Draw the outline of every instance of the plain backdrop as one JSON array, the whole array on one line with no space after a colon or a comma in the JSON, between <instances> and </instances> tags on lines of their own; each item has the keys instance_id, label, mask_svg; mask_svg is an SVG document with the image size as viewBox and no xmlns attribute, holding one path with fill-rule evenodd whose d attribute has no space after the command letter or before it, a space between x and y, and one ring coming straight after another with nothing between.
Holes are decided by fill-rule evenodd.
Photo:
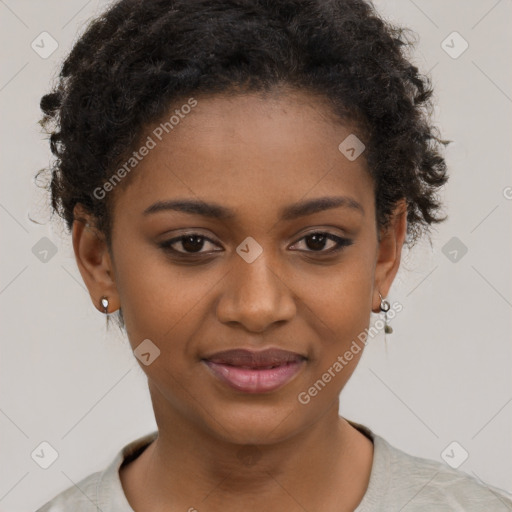
<instances>
[{"instance_id":1,"label":"plain backdrop","mask_svg":"<svg viewBox=\"0 0 512 512\"><path fill-rule=\"evenodd\" d=\"M426 240L411 251L404 251L402 265L388 298L401 303L404 309L391 321L395 332L389 336L386 350L383 332L371 339L358 368L341 395L341 415L364 424L405 452L443 462L442 451L455 440L455 456L468 452L468 459L458 468L497 487L512 491L512 317L511 240L512 184L510 146L512 131L511 48L512 1L508 0L376 0L376 6L384 16L413 29L420 36L414 59L419 68L431 75L436 91L436 123L452 144L446 152L451 180L441 193L449 219L432 233L432 248ZM50 163L49 147L36 121L40 118L39 101L87 20L104 9L107 3L99 0L38 1L2 0L0 4L2 65L0 70L1 154L0 220L1 230L0 301L1 312L0 335L0 510L14 512L33 510L91 472L104 469L124 444L156 428L145 379L127 343L114 327L107 332L104 317L93 307L76 266L68 236L60 224L50 224L46 197L33 183L34 172ZM41 468L30 455L47 441L59 455L48 469ZM59 45L47 59L30 46L46 31Z\"/></svg>"}]
</instances>

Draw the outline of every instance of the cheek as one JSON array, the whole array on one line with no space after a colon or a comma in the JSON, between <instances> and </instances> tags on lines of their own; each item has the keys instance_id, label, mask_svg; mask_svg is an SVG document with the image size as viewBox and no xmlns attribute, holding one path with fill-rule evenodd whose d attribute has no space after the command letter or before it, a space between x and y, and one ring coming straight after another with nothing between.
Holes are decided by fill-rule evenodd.
<instances>
[{"instance_id":1,"label":"cheek","mask_svg":"<svg viewBox=\"0 0 512 512\"><path fill-rule=\"evenodd\" d=\"M320 287L309 287L304 313L311 316L311 331L316 338L311 345L313 352L310 377L308 385L313 386L310 397L316 392L323 397L316 402L318 407L335 399L350 378L358 364L364 350L371 314L372 276L371 265L362 258L354 256L330 274L323 291Z\"/></svg>"},{"instance_id":2,"label":"cheek","mask_svg":"<svg viewBox=\"0 0 512 512\"><path fill-rule=\"evenodd\" d=\"M316 269L313 274L311 270L297 273L297 277L292 280L292 288L300 299L297 303L302 309L302 313L318 334L319 338L326 341L326 347L334 344L338 347L343 345L366 328L369 322L372 304L372 298L373 276L371 264L354 252L351 256L345 259L338 265Z\"/></svg>"},{"instance_id":3,"label":"cheek","mask_svg":"<svg viewBox=\"0 0 512 512\"><path fill-rule=\"evenodd\" d=\"M172 264L154 250L149 251L139 250L124 254L116 259L116 281L127 332L131 344L134 349L143 339L150 339L162 350L176 349L179 340L184 339L196 330L200 321L199 317L208 299L209 290L213 289L220 278L200 266L188 267Z\"/></svg>"}]
</instances>

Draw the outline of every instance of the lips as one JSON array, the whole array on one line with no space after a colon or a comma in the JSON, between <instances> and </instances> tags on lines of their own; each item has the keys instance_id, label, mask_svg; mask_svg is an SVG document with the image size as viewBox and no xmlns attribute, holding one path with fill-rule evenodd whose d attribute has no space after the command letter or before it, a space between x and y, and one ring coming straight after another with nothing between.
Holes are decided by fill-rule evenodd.
<instances>
[{"instance_id":1,"label":"lips","mask_svg":"<svg viewBox=\"0 0 512 512\"><path fill-rule=\"evenodd\" d=\"M276 390L291 380L300 370L307 359L301 354L273 348L258 352L244 349L234 349L216 353L203 359L203 361L215 377L225 384L239 391L250 393L261 393Z\"/></svg>"}]
</instances>

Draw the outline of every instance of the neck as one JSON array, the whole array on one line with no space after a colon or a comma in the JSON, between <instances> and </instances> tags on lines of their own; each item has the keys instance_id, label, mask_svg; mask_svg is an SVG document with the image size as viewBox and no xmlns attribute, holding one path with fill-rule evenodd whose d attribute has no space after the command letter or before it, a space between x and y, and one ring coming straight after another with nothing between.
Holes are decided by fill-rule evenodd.
<instances>
[{"instance_id":1,"label":"neck","mask_svg":"<svg viewBox=\"0 0 512 512\"><path fill-rule=\"evenodd\" d=\"M373 445L368 439L338 416L338 401L317 421L291 436L274 443L243 444L230 442L212 434L203 426L195 424L168 408L162 408L158 398L152 394L159 432L158 438L134 461L122 469L121 478L128 499L136 511L157 510L156 504L180 504L183 510L246 510L330 510L334 504L337 510L354 510L367 489L373 454Z\"/></svg>"}]
</instances>

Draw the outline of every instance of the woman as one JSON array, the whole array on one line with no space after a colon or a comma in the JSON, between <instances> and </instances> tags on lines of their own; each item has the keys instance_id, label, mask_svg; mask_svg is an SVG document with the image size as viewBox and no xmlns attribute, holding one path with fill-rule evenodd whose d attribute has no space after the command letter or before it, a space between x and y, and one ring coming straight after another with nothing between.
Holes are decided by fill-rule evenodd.
<instances>
[{"instance_id":1,"label":"woman","mask_svg":"<svg viewBox=\"0 0 512 512\"><path fill-rule=\"evenodd\" d=\"M384 22L365 0L307 1L230 0L120 1L92 23L63 64L58 85L40 101L56 162L52 170L52 204L70 228L77 263L94 305L125 329L135 356L147 377L158 430L125 446L105 471L94 473L56 497L39 511L267 511L510 510L512 502L504 493L446 465L405 454L368 428L338 416L339 395L362 357L371 312L390 311L387 296L399 267L403 244L413 245L434 224L443 221L436 193L448 180L442 144L427 115L432 93L430 82L405 58L405 32Z\"/></svg>"}]
</instances>

